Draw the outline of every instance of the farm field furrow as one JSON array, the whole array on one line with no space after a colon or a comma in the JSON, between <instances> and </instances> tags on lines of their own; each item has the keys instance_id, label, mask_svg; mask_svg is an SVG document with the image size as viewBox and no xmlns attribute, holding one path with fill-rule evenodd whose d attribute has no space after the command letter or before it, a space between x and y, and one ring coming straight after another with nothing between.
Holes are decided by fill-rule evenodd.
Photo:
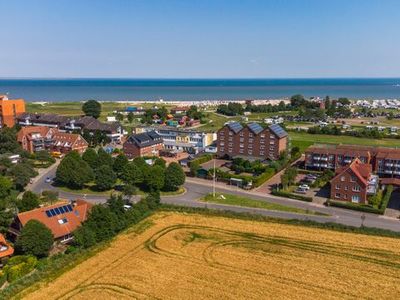
<instances>
[{"instance_id":1,"label":"farm field furrow","mask_svg":"<svg viewBox=\"0 0 400 300\"><path fill-rule=\"evenodd\" d=\"M167 212L160 212L143 221L117 237L109 247L54 280L33 287L23 295L25 299L268 299L272 298L283 299L396 299L400 291L398 280L400 276L400 239L366 235L270 222L250 221L213 216Z\"/></svg>"}]
</instances>

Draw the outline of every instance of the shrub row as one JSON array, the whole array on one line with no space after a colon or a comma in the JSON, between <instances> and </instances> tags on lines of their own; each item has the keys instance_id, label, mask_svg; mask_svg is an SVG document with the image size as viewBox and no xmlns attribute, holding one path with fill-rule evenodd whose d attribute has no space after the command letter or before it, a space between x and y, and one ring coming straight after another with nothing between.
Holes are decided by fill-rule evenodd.
<instances>
[{"instance_id":1,"label":"shrub row","mask_svg":"<svg viewBox=\"0 0 400 300\"><path fill-rule=\"evenodd\" d=\"M216 169L217 178L227 181L231 178L239 179L243 180L244 183L252 182L253 183L253 187L258 187L273 176L275 175L275 169L273 168L267 168L265 172L257 176L253 176L243 175L233 174ZM212 170L211 170L209 175L212 176Z\"/></svg>"},{"instance_id":2,"label":"shrub row","mask_svg":"<svg viewBox=\"0 0 400 300\"><path fill-rule=\"evenodd\" d=\"M12 282L24 276L32 271L33 271L37 264L37 258L33 256L15 256L11 258L10 258L7 263L4 267L2 271L3 272L3 276L6 277L6 278L8 282Z\"/></svg>"},{"instance_id":3,"label":"shrub row","mask_svg":"<svg viewBox=\"0 0 400 300\"><path fill-rule=\"evenodd\" d=\"M279 196L292 199L308 202L312 202L312 197L305 196L299 195L284 191L273 190L272 193L272 195Z\"/></svg>"},{"instance_id":4,"label":"shrub row","mask_svg":"<svg viewBox=\"0 0 400 300\"><path fill-rule=\"evenodd\" d=\"M312 170L298 169L298 173L301 174L311 174L320 175L324 172L320 171Z\"/></svg>"},{"instance_id":5,"label":"shrub row","mask_svg":"<svg viewBox=\"0 0 400 300\"><path fill-rule=\"evenodd\" d=\"M189 167L192 164L196 164L200 165L213 159L214 156L211 154L205 154L201 156L191 161L190 160Z\"/></svg>"}]
</instances>

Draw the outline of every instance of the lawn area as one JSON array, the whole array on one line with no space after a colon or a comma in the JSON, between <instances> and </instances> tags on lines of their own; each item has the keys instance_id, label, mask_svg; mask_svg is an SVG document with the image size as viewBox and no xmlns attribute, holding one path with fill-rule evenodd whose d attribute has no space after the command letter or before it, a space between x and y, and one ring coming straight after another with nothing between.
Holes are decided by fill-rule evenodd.
<instances>
[{"instance_id":1,"label":"lawn area","mask_svg":"<svg viewBox=\"0 0 400 300\"><path fill-rule=\"evenodd\" d=\"M209 122L206 124L199 127L200 130L207 132L215 132L224 126L225 123L229 121L236 121L240 120L240 117L227 117L211 112L207 113L206 112L206 117Z\"/></svg>"},{"instance_id":2,"label":"lawn area","mask_svg":"<svg viewBox=\"0 0 400 300\"><path fill-rule=\"evenodd\" d=\"M245 207L258 208L270 210L282 211L303 214L322 215L326 215L321 213L320 213L302 209L264 201L259 200L255 200L250 198L229 194L225 194L217 193L215 199L212 194L209 194L204 197L200 199L200 201L221 204L241 206Z\"/></svg>"},{"instance_id":3,"label":"lawn area","mask_svg":"<svg viewBox=\"0 0 400 300\"><path fill-rule=\"evenodd\" d=\"M288 132L292 142L292 146L298 146L305 147L306 143L310 143L310 145L314 143L341 144L349 144L369 146L399 147L400 147L400 139L374 139L362 138L347 136L324 135L314 134L310 134L303 132Z\"/></svg>"}]
</instances>

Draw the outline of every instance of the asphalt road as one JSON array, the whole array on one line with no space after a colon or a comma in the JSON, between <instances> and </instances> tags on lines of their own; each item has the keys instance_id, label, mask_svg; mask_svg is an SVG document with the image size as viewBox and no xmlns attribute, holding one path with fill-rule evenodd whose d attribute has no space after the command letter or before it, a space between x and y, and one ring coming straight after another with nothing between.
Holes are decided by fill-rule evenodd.
<instances>
[{"instance_id":1,"label":"asphalt road","mask_svg":"<svg viewBox=\"0 0 400 300\"><path fill-rule=\"evenodd\" d=\"M279 197L254 191L246 191L230 186L217 184L216 192L224 192L236 195L245 196L258 200L281 204L306 210L316 211L327 214L330 216L307 215L294 213L268 210L210 203L196 201L201 197L213 191L211 182L206 180L193 178L188 178L184 186L186 190L185 194L174 196L163 196L161 200L163 203L193 207L204 207L219 210L226 210L243 213L249 213L286 219L312 220L320 223L332 222L359 227L362 222L362 216L365 215L364 226L387 229L400 232L400 220L378 215L365 213L332 207L326 207L323 205L284 198ZM45 181L46 177L55 178L56 167L53 166L35 180L36 181L27 188L37 193L41 193L44 190L56 190L58 189ZM58 190L60 198L72 200L79 198L98 203L104 203L108 197L103 195L85 195L72 193Z\"/></svg>"}]
</instances>

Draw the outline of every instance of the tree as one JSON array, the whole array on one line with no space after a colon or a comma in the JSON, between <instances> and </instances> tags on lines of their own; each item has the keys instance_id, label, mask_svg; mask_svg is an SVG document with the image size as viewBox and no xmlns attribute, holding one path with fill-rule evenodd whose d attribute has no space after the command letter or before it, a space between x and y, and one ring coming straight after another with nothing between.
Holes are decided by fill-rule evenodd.
<instances>
[{"instance_id":1,"label":"tree","mask_svg":"<svg viewBox=\"0 0 400 300\"><path fill-rule=\"evenodd\" d=\"M82 107L82 110L86 116L91 116L97 119L100 116L101 112L101 104L95 100L89 100L84 103Z\"/></svg>"},{"instance_id":2,"label":"tree","mask_svg":"<svg viewBox=\"0 0 400 300\"><path fill-rule=\"evenodd\" d=\"M128 122L131 123L133 122L134 118L134 114L131 112L129 112L127 116Z\"/></svg>"},{"instance_id":3,"label":"tree","mask_svg":"<svg viewBox=\"0 0 400 300\"><path fill-rule=\"evenodd\" d=\"M16 138L17 133L15 129L13 128L12 128L5 127L0 130L0 154L7 153L19 153L23 150L17 140L17 136Z\"/></svg>"},{"instance_id":4,"label":"tree","mask_svg":"<svg viewBox=\"0 0 400 300\"><path fill-rule=\"evenodd\" d=\"M160 166L152 166L149 170L145 176L146 177L146 181L145 182L150 191L159 191L164 187L165 179L165 170Z\"/></svg>"},{"instance_id":5,"label":"tree","mask_svg":"<svg viewBox=\"0 0 400 300\"><path fill-rule=\"evenodd\" d=\"M136 166L138 165L134 163L128 163L123 168L121 177L125 184L137 185L143 182L143 179L144 175L140 167Z\"/></svg>"},{"instance_id":6,"label":"tree","mask_svg":"<svg viewBox=\"0 0 400 300\"><path fill-rule=\"evenodd\" d=\"M306 101L303 95L299 94L295 94L297 95L293 95L290 99L290 102L293 107L296 107L303 106Z\"/></svg>"},{"instance_id":7,"label":"tree","mask_svg":"<svg viewBox=\"0 0 400 300\"><path fill-rule=\"evenodd\" d=\"M4 176L0 176L0 199L4 198L9 195L10 192L12 187L12 181L8 178Z\"/></svg>"},{"instance_id":8,"label":"tree","mask_svg":"<svg viewBox=\"0 0 400 300\"><path fill-rule=\"evenodd\" d=\"M113 169L118 175L122 173L123 169L129 162L127 157L122 153L115 158L113 165Z\"/></svg>"},{"instance_id":9,"label":"tree","mask_svg":"<svg viewBox=\"0 0 400 300\"><path fill-rule=\"evenodd\" d=\"M137 194L137 189L134 185L130 184L125 184L123 188L123 192L122 192L124 196L126 196L129 200L130 201L132 197L133 196Z\"/></svg>"},{"instance_id":10,"label":"tree","mask_svg":"<svg viewBox=\"0 0 400 300\"><path fill-rule=\"evenodd\" d=\"M124 116L122 115L124 114L118 113L116 115L116 120L120 122L123 121Z\"/></svg>"},{"instance_id":11,"label":"tree","mask_svg":"<svg viewBox=\"0 0 400 300\"><path fill-rule=\"evenodd\" d=\"M107 165L111 167L113 166L113 160L111 155L106 152L103 148L99 148L98 152L97 153L98 157L97 158L97 164L96 162L97 167L104 165Z\"/></svg>"},{"instance_id":12,"label":"tree","mask_svg":"<svg viewBox=\"0 0 400 300\"><path fill-rule=\"evenodd\" d=\"M97 167L98 157L97 152L92 148L87 148L85 152L83 153L82 158L92 169L95 169Z\"/></svg>"},{"instance_id":13,"label":"tree","mask_svg":"<svg viewBox=\"0 0 400 300\"><path fill-rule=\"evenodd\" d=\"M112 169L109 165L102 165L96 169L96 173L95 178L96 188L101 191L108 190L112 188L115 185L117 177L113 170Z\"/></svg>"},{"instance_id":14,"label":"tree","mask_svg":"<svg viewBox=\"0 0 400 300\"><path fill-rule=\"evenodd\" d=\"M21 253L26 254L30 254L40 258L41 257L48 256L50 250L53 244L53 235L50 229L48 228L42 223L36 220L29 220L22 229L20 234L17 239L15 246L16 250Z\"/></svg>"},{"instance_id":15,"label":"tree","mask_svg":"<svg viewBox=\"0 0 400 300\"><path fill-rule=\"evenodd\" d=\"M40 203L40 200L38 195L30 191L26 191L23 195L22 199L16 203L20 212L28 211L36 208L39 207Z\"/></svg>"},{"instance_id":16,"label":"tree","mask_svg":"<svg viewBox=\"0 0 400 300\"><path fill-rule=\"evenodd\" d=\"M96 242L99 242L110 238L114 236L117 231L118 223L117 216L113 213L111 211L108 207L101 205L96 205L92 207L85 225L89 226L89 227L93 232L95 236Z\"/></svg>"},{"instance_id":17,"label":"tree","mask_svg":"<svg viewBox=\"0 0 400 300\"><path fill-rule=\"evenodd\" d=\"M29 183L31 177L33 177L37 175L37 173L32 166L28 163L22 162L24 163L19 163L12 166L9 171L8 173L13 179L15 185L18 190L22 191L25 186Z\"/></svg>"},{"instance_id":18,"label":"tree","mask_svg":"<svg viewBox=\"0 0 400 300\"><path fill-rule=\"evenodd\" d=\"M166 161L163 159L159 157L156 157L153 165L155 166L159 166L163 168L164 170L166 167Z\"/></svg>"},{"instance_id":19,"label":"tree","mask_svg":"<svg viewBox=\"0 0 400 300\"><path fill-rule=\"evenodd\" d=\"M94 245L95 245L96 241L95 233L93 231L90 227L86 225L83 225L79 227L73 232L74 240L74 244L80 247L84 248L88 248Z\"/></svg>"},{"instance_id":20,"label":"tree","mask_svg":"<svg viewBox=\"0 0 400 300\"><path fill-rule=\"evenodd\" d=\"M165 172L165 189L169 191L173 191L178 190L179 187L184 184L185 180L185 174L182 168L178 163L174 162L172 162L167 168Z\"/></svg>"},{"instance_id":21,"label":"tree","mask_svg":"<svg viewBox=\"0 0 400 300\"><path fill-rule=\"evenodd\" d=\"M36 159L42 162L50 162L54 163L55 161L55 160L50 154L48 151L43 150L35 153L35 155Z\"/></svg>"},{"instance_id":22,"label":"tree","mask_svg":"<svg viewBox=\"0 0 400 300\"><path fill-rule=\"evenodd\" d=\"M85 161L81 158L77 152L73 151L68 153L65 157L61 162L57 169L56 174L56 181L65 185L72 188L82 188L86 183L90 182L93 178L93 171Z\"/></svg>"},{"instance_id":23,"label":"tree","mask_svg":"<svg viewBox=\"0 0 400 300\"><path fill-rule=\"evenodd\" d=\"M47 190L43 190L45 191L42 191L42 195L43 199L44 202L48 202L52 203L58 200L59 195L58 191Z\"/></svg>"},{"instance_id":24,"label":"tree","mask_svg":"<svg viewBox=\"0 0 400 300\"><path fill-rule=\"evenodd\" d=\"M108 208L110 209L112 213L116 215L117 218L116 229L118 232L127 226L127 224L125 216L125 209L124 207L125 203L121 195L118 195L112 194L110 198L107 201Z\"/></svg>"}]
</instances>

